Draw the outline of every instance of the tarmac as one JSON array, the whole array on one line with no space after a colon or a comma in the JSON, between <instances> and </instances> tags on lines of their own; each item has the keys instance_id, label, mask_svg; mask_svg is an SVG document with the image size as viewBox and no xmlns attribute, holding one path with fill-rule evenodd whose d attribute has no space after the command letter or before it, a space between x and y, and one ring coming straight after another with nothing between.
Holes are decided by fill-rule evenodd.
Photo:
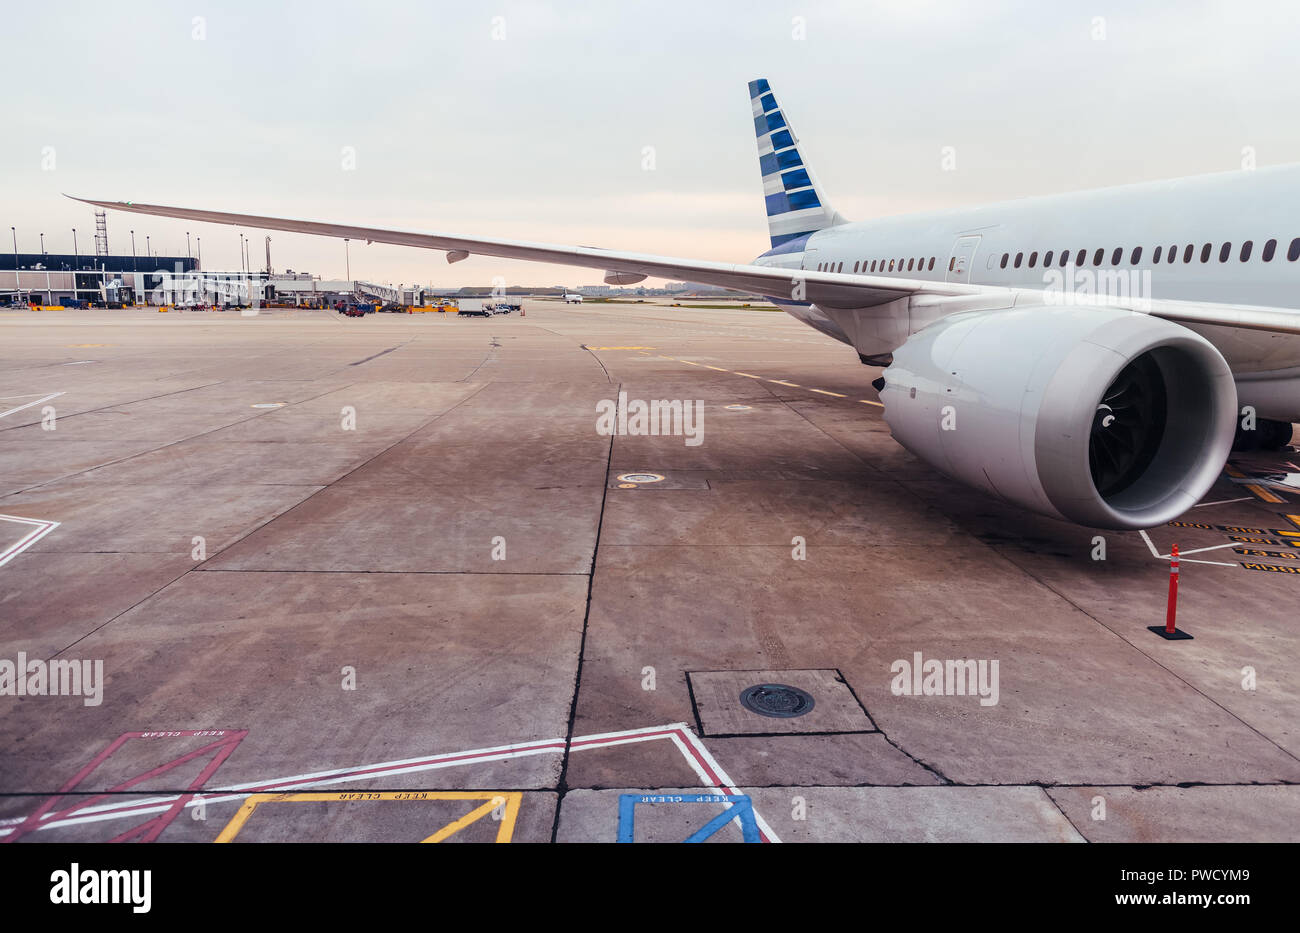
<instances>
[{"instance_id":1,"label":"tarmac","mask_svg":"<svg viewBox=\"0 0 1300 933\"><path fill-rule=\"evenodd\" d=\"M1214 489L1177 524L1143 533L1102 532L1034 516L953 483L893 442L871 383L880 373L850 350L776 311L525 300L525 315L375 314L353 320L331 312L0 311L0 838L9 841L755 841L1294 841L1300 824L1300 630L1300 455L1236 454ZM1147 629L1165 622L1172 544L1182 551L1177 624L1192 640L1167 641ZM2 675L21 658L50 676L20 697ZM659 399L657 434L634 415Z\"/></svg>"}]
</instances>

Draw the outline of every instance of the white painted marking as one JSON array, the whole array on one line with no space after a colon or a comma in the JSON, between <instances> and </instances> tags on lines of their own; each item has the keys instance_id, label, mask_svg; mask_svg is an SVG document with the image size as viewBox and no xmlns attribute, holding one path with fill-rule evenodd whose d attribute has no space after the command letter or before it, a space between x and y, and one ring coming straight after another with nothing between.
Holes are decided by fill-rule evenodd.
<instances>
[{"instance_id":1,"label":"white painted marking","mask_svg":"<svg viewBox=\"0 0 1300 933\"><path fill-rule=\"evenodd\" d=\"M1211 506L1234 503L1245 501L1251 501L1255 497L1242 497L1232 499L1201 503L1197 504L1193 508L1207 507Z\"/></svg>"},{"instance_id":2,"label":"white painted marking","mask_svg":"<svg viewBox=\"0 0 1300 933\"><path fill-rule=\"evenodd\" d=\"M5 565L13 558L59 526L59 522L4 515L0 515L0 520L13 522L27 525L36 526L16 543L0 553L0 566Z\"/></svg>"},{"instance_id":3,"label":"white painted marking","mask_svg":"<svg viewBox=\"0 0 1300 933\"><path fill-rule=\"evenodd\" d=\"M0 417L4 417L8 415L25 409L60 396L67 393L63 392L56 392L20 406L8 410L0 413ZM24 396L12 396L6 398L18 398Z\"/></svg>"}]
</instances>

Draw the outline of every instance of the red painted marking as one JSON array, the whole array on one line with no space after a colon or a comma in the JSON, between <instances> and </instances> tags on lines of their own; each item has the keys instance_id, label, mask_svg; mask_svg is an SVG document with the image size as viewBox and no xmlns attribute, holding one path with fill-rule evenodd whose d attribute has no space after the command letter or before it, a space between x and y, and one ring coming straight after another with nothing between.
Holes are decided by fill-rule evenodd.
<instances>
[{"instance_id":1,"label":"red painted marking","mask_svg":"<svg viewBox=\"0 0 1300 933\"><path fill-rule=\"evenodd\" d=\"M200 773L166 811L140 825L113 838L112 843L139 837L145 842L153 842L247 735L247 730L176 730L165 734L134 732L123 733L79 771L39 808L13 829L3 842L12 842L46 824L62 820L113 795L130 789L139 783L169 771L206 753L216 753ZM83 782L86 778L131 739L167 737L193 737L197 735L218 735L218 739L169 762L164 763L116 785L108 790L85 798L64 809L50 813L56 804Z\"/></svg>"}]
</instances>

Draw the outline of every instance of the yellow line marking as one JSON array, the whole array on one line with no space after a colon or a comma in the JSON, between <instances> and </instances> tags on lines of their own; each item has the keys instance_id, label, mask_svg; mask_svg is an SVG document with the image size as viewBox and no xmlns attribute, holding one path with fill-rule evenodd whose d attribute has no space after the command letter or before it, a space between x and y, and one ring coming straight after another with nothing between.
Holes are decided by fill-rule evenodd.
<instances>
[{"instance_id":1,"label":"yellow line marking","mask_svg":"<svg viewBox=\"0 0 1300 933\"><path fill-rule=\"evenodd\" d=\"M1262 486L1257 484L1243 484L1247 490L1251 492L1262 501L1274 504L1285 504L1286 500L1275 495ZM1245 474L1230 465L1225 465L1225 471L1230 476L1234 478L1246 478Z\"/></svg>"},{"instance_id":2,"label":"yellow line marking","mask_svg":"<svg viewBox=\"0 0 1300 933\"><path fill-rule=\"evenodd\" d=\"M734 375L735 374L750 378L758 379L763 378L756 375L738 371L734 371Z\"/></svg>"},{"instance_id":3,"label":"yellow line marking","mask_svg":"<svg viewBox=\"0 0 1300 933\"><path fill-rule=\"evenodd\" d=\"M694 365L698 366L703 365L693 361L683 360L675 360L689 365Z\"/></svg>"},{"instance_id":4,"label":"yellow line marking","mask_svg":"<svg viewBox=\"0 0 1300 933\"><path fill-rule=\"evenodd\" d=\"M1283 517L1285 517L1300 529L1300 515L1294 514L1287 514ZM1287 533L1290 534L1296 534L1294 533Z\"/></svg>"},{"instance_id":5,"label":"yellow line marking","mask_svg":"<svg viewBox=\"0 0 1300 933\"><path fill-rule=\"evenodd\" d=\"M701 364L711 369L722 372L732 372L721 367L718 367L706 364Z\"/></svg>"},{"instance_id":6,"label":"yellow line marking","mask_svg":"<svg viewBox=\"0 0 1300 933\"><path fill-rule=\"evenodd\" d=\"M847 397L846 395L825 390L813 388L809 390L818 393L836 397L843 398Z\"/></svg>"},{"instance_id":7,"label":"yellow line marking","mask_svg":"<svg viewBox=\"0 0 1300 933\"><path fill-rule=\"evenodd\" d=\"M774 383L790 387L801 387L801 385L790 382L782 380L772 379L766 380Z\"/></svg>"},{"instance_id":8,"label":"yellow line marking","mask_svg":"<svg viewBox=\"0 0 1300 933\"><path fill-rule=\"evenodd\" d=\"M877 401L867 400L864 399L859 402L866 404L882 408L886 406L882 405L884 404Z\"/></svg>"},{"instance_id":9,"label":"yellow line marking","mask_svg":"<svg viewBox=\"0 0 1300 933\"><path fill-rule=\"evenodd\" d=\"M387 801L415 802L436 801L485 800L483 804L429 836L422 842L440 842L503 805L505 806L495 842L504 843L511 841L523 795L519 791L498 793L439 791L417 791L413 792L370 792L251 794L213 842L228 843L234 840L258 806L268 802L364 802Z\"/></svg>"}]
</instances>

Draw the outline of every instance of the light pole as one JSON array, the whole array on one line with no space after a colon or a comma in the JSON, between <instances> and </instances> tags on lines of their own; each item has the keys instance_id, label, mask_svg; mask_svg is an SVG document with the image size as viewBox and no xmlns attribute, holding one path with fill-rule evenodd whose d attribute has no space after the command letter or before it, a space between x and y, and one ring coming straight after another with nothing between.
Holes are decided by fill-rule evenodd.
<instances>
[{"instance_id":1,"label":"light pole","mask_svg":"<svg viewBox=\"0 0 1300 933\"><path fill-rule=\"evenodd\" d=\"M187 242L187 260L192 258L190 243L190 235L189 231L186 232Z\"/></svg>"},{"instance_id":2,"label":"light pole","mask_svg":"<svg viewBox=\"0 0 1300 933\"><path fill-rule=\"evenodd\" d=\"M41 253L43 257L46 255L44 246L43 241L43 233L40 233L40 245Z\"/></svg>"},{"instance_id":3,"label":"light pole","mask_svg":"<svg viewBox=\"0 0 1300 933\"><path fill-rule=\"evenodd\" d=\"M78 298L77 282L78 254L78 250L76 236L76 229L71 227L74 244L73 290L73 301L76 302Z\"/></svg>"},{"instance_id":4,"label":"light pole","mask_svg":"<svg viewBox=\"0 0 1300 933\"><path fill-rule=\"evenodd\" d=\"M152 255L151 248L150 235L146 235L146 255L147 259L151 259Z\"/></svg>"},{"instance_id":5,"label":"light pole","mask_svg":"<svg viewBox=\"0 0 1300 933\"><path fill-rule=\"evenodd\" d=\"M16 295L21 303L21 295L18 253L16 239L16 228L11 225L11 233L13 237L14 251L15 287Z\"/></svg>"},{"instance_id":6,"label":"light pole","mask_svg":"<svg viewBox=\"0 0 1300 933\"><path fill-rule=\"evenodd\" d=\"M201 237L196 237L197 261L197 268L201 270L202 266L201 259Z\"/></svg>"},{"instance_id":7,"label":"light pole","mask_svg":"<svg viewBox=\"0 0 1300 933\"><path fill-rule=\"evenodd\" d=\"M132 246L133 264L133 273L138 271L138 267L136 247L134 236L134 230L131 230L130 233Z\"/></svg>"},{"instance_id":8,"label":"light pole","mask_svg":"<svg viewBox=\"0 0 1300 933\"><path fill-rule=\"evenodd\" d=\"M349 238L344 238L345 246L345 258L346 280L351 282L350 271Z\"/></svg>"}]
</instances>

